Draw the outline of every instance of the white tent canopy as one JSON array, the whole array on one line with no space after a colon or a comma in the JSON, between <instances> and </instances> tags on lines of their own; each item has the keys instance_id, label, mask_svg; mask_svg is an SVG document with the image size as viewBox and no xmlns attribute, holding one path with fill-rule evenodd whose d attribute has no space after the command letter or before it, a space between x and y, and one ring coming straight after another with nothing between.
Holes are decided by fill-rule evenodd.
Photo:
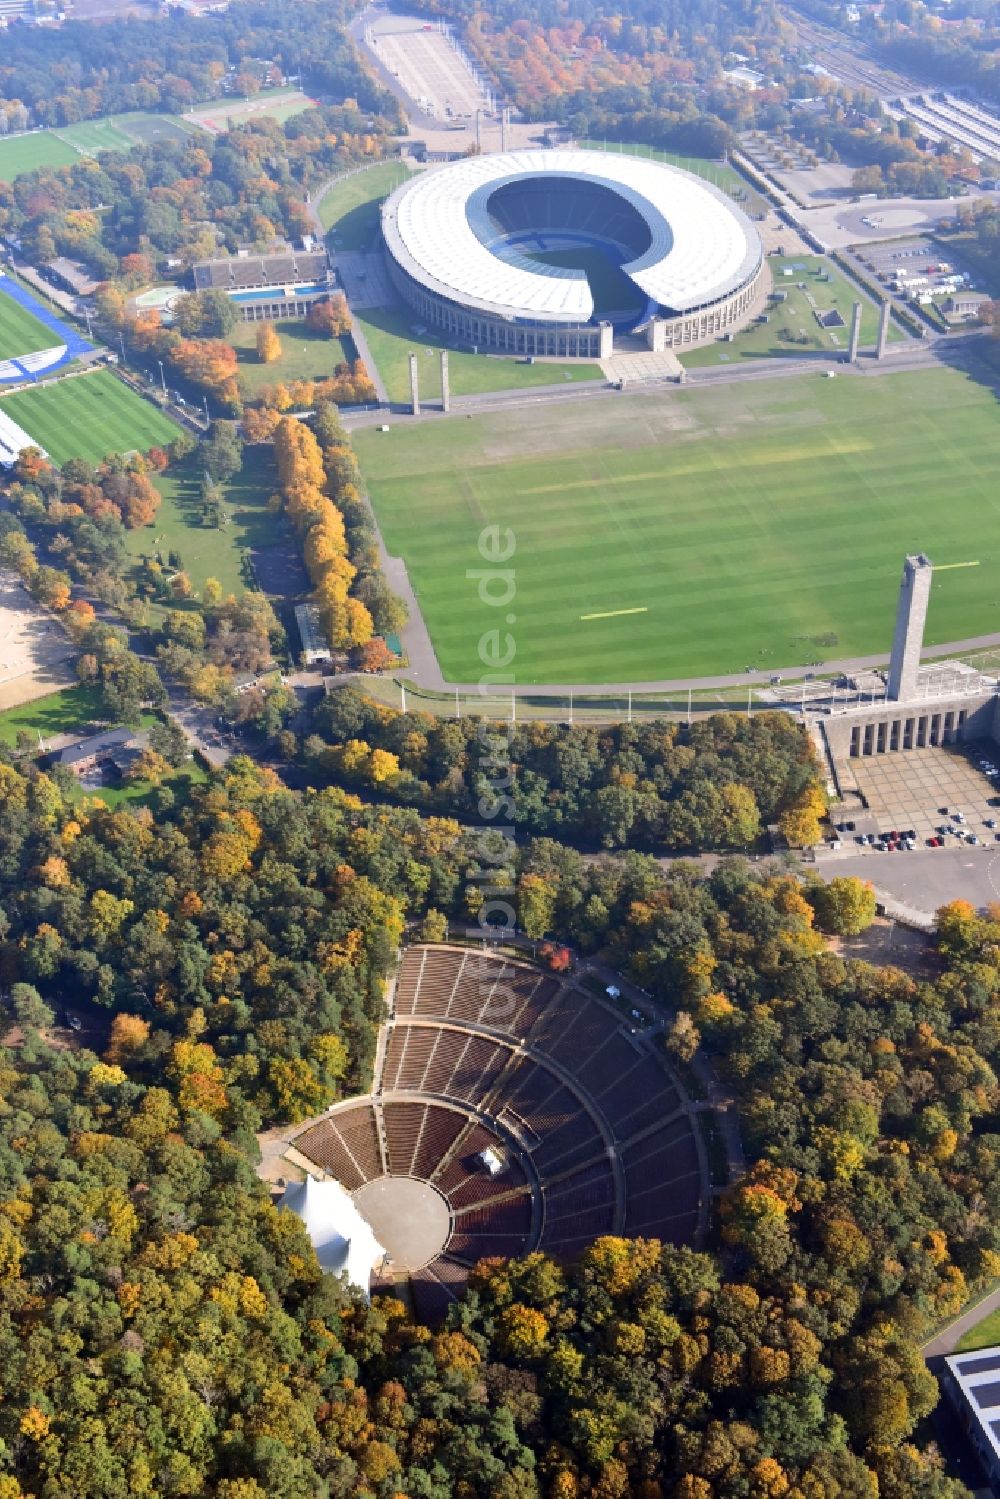
<instances>
[{"instance_id":1,"label":"white tent canopy","mask_svg":"<svg viewBox=\"0 0 1000 1499\"><path fill-rule=\"evenodd\" d=\"M288 1183L278 1207L290 1209L301 1219L312 1243L321 1267L326 1273L345 1274L349 1282L368 1298L372 1271L385 1257L385 1251L341 1184L331 1179L321 1180L310 1176L302 1183Z\"/></svg>"},{"instance_id":2,"label":"white tent canopy","mask_svg":"<svg viewBox=\"0 0 1000 1499\"><path fill-rule=\"evenodd\" d=\"M37 445L32 437L11 418L0 411L0 467L9 468L15 464L22 450Z\"/></svg>"}]
</instances>

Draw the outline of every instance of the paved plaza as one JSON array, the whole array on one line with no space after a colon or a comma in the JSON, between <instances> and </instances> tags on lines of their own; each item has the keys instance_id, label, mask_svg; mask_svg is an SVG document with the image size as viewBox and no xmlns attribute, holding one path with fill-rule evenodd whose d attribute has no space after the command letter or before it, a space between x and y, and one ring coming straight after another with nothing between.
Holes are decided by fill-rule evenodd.
<instances>
[{"instance_id":1,"label":"paved plaza","mask_svg":"<svg viewBox=\"0 0 1000 1499\"><path fill-rule=\"evenodd\" d=\"M941 824L953 820L942 811L945 807L948 813L961 812L966 818L965 827L985 841L995 842L993 832L983 825L988 818L1000 821L1000 807L990 804L1000 791L979 768L978 759L992 753L993 763L1000 764L1000 748L971 746L971 755L968 748L934 747L852 759L850 767L869 808L867 817L855 818L858 832L878 832L912 828L921 842L935 834Z\"/></svg>"},{"instance_id":2,"label":"paved plaza","mask_svg":"<svg viewBox=\"0 0 1000 1499\"><path fill-rule=\"evenodd\" d=\"M378 1241L388 1253L393 1271L410 1271L419 1269L441 1253L451 1231L451 1219L447 1203L441 1193L427 1182L409 1177L384 1176L367 1182L353 1194L355 1204L372 1228Z\"/></svg>"}]
</instances>

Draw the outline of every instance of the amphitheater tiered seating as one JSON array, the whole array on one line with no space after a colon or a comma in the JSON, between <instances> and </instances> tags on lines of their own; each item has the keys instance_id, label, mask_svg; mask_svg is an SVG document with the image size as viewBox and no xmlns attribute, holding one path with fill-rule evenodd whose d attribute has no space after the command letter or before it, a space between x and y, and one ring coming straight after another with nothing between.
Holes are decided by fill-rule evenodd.
<instances>
[{"instance_id":1,"label":"amphitheater tiered seating","mask_svg":"<svg viewBox=\"0 0 1000 1499\"><path fill-rule=\"evenodd\" d=\"M427 1116L427 1105L419 1102L386 1102L383 1106L383 1119L385 1129L390 1175L413 1175L413 1157Z\"/></svg>"},{"instance_id":2,"label":"amphitheater tiered seating","mask_svg":"<svg viewBox=\"0 0 1000 1499\"><path fill-rule=\"evenodd\" d=\"M396 980L394 1002L395 1012L400 1015L412 1014L414 1010L414 1003L424 963L428 950L424 948L411 948L404 952Z\"/></svg>"},{"instance_id":3,"label":"amphitheater tiered seating","mask_svg":"<svg viewBox=\"0 0 1000 1499\"><path fill-rule=\"evenodd\" d=\"M397 1023L393 1033L404 1031L406 1038L395 1083L396 1089L417 1092L422 1090L426 1068L438 1039L438 1031L434 1028Z\"/></svg>"},{"instance_id":4,"label":"amphitheater tiered seating","mask_svg":"<svg viewBox=\"0 0 1000 1499\"><path fill-rule=\"evenodd\" d=\"M464 1134L458 1138L457 1148L441 1170L432 1176L431 1181L447 1196L452 1188L457 1187L469 1174L477 1169L475 1158L478 1154L489 1147L501 1152L503 1143L496 1134L480 1123L470 1121Z\"/></svg>"},{"instance_id":5,"label":"amphitheater tiered seating","mask_svg":"<svg viewBox=\"0 0 1000 1499\"><path fill-rule=\"evenodd\" d=\"M468 1039L468 1045L457 1060L453 1074L448 1085L449 1096L469 1102L486 1098L506 1066L510 1056L509 1048L488 1038L474 1035Z\"/></svg>"},{"instance_id":6,"label":"amphitheater tiered seating","mask_svg":"<svg viewBox=\"0 0 1000 1499\"><path fill-rule=\"evenodd\" d=\"M296 1148L348 1188L352 1192L382 1171L373 1109L370 1103L362 1101L353 1107L323 1121L296 1139Z\"/></svg>"},{"instance_id":7,"label":"amphitheater tiered seating","mask_svg":"<svg viewBox=\"0 0 1000 1499\"><path fill-rule=\"evenodd\" d=\"M421 1134L414 1153L411 1169L413 1174L423 1179L429 1179L466 1126L466 1115L432 1104L425 1106L425 1116Z\"/></svg>"},{"instance_id":8,"label":"amphitheater tiered seating","mask_svg":"<svg viewBox=\"0 0 1000 1499\"><path fill-rule=\"evenodd\" d=\"M334 1116L334 1121L346 1146L357 1165L363 1182L384 1174L374 1111L371 1106L363 1108L348 1110Z\"/></svg>"},{"instance_id":9,"label":"amphitheater tiered seating","mask_svg":"<svg viewBox=\"0 0 1000 1499\"><path fill-rule=\"evenodd\" d=\"M448 1202L448 1237L437 1258L411 1275L411 1289L419 1315L438 1321L478 1258L521 1254L535 1246L559 1256L575 1255L596 1236L618 1231L690 1244L698 1235L703 1185L693 1123L664 1064L644 1038L628 1034L615 1010L567 982L520 962L460 947L424 945L406 951L397 976L394 1019L388 1023L381 1076L375 1079L377 1104L365 1098L340 1108L294 1140L300 1152L353 1190L384 1173L429 1182ZM490 1147L500 1164L492 1173L479 1154ZM380 1111L385 1149L384 1161L376 1108Z\"/></svg>"},{"instance_id":10,"label":"amphitheater tiered seating","mask_svg":"<svg viewBox=\"0 0 1000 1499\"><path fill-rule=\"evenodd\" d=\"M467 1175L466 1179L450 1191L449 1200L454 1212L470 1207L487 1203L492 1200L519 1190L528 1191L525 1174L521 1167L515 1160L508 1158L504 1169L494 1177L483 1167Z\"/></svg>"}]
</instances>

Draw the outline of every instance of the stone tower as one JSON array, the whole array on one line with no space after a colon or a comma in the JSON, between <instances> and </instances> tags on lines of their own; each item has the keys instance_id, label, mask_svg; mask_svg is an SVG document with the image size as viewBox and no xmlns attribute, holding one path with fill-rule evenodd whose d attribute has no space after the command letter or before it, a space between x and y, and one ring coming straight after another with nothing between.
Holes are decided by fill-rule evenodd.
<instances>
[{"instance_id":1,"label":"stone tower","mask_svg":"<svg viewBox=\"0 0 1000 1499\"><path fill-rule=\"evenodd\" d=\"M900 590L887 687L888 699L894 701L908 700L915 697L918 671L933 571L932 564L924 554L918 554L905 557Z\"/></svg>"}]
</instances>

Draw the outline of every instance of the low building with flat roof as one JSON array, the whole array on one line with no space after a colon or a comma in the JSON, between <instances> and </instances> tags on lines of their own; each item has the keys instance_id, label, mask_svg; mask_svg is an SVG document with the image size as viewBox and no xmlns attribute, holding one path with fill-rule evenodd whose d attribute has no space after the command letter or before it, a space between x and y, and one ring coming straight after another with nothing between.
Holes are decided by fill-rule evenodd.
<instances>
[{"instance_id":1,"label":"low building with flat roof","mask_svg":"<svg viewBox=\"0 0 1000 1499\"><path fill-rule=\"evenodd\" d=\"M956 1411L960 1424L994 1491L1000 1490L1000 1345L968 1353L948 1356L944 1361L945 1368L942 1379L945 1392Z\"/></svg>"},{"instance_id":2,"label":"low building with flat roof","mask_svg":"<svg viewBox=\"0 0 1000 1499\"><path fill-rule=\"evenodd\" d=\"M294 611L302 645L302 653L305 664L310 665L330 661L332 657L330 649L323 632L319 609L314 603L304 603L296 606Z\"/></svg>"},{"instance_id":3,"label":"low building with flat roof","mask_svg":"<svg viewBox=\"0 0 1000 1499\"><path fill-rule=\"evenodd\" d=\"M334 281L325 249L295 250L290 247L278 253L259 255L245 253L198 262L192 268L195 291L220 290L225 291L245 322L304 317L312 304L330 296Z\"/></svg>"}]
</instances>

